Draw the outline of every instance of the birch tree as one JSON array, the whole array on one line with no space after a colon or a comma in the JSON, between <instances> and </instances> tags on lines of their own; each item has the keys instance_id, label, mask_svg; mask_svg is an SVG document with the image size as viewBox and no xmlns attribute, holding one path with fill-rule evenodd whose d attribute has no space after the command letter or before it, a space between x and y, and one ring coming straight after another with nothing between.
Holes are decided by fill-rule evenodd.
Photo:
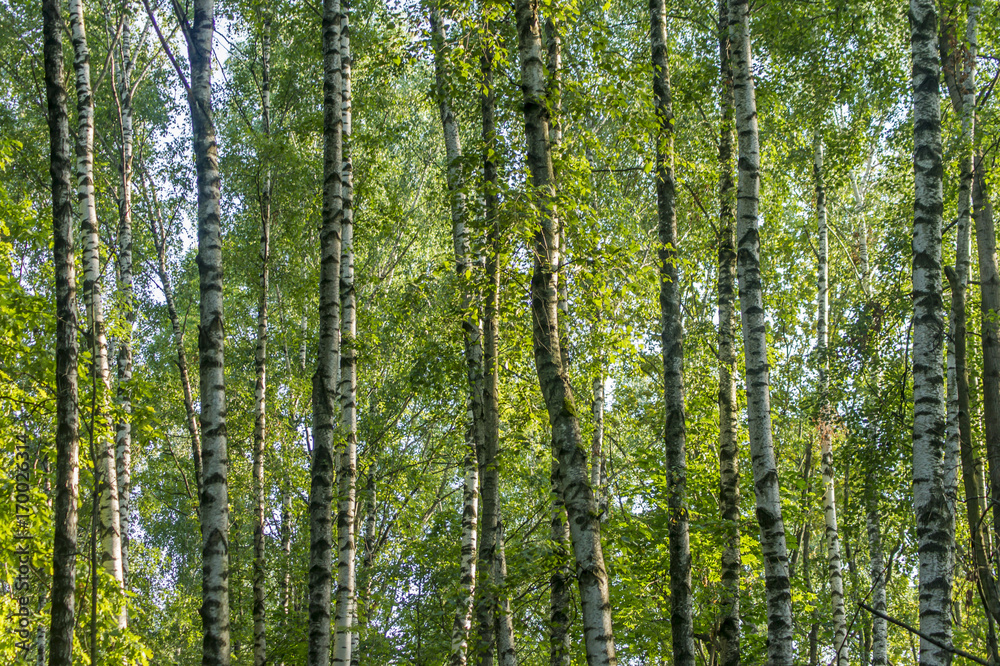
<instances>
[{"instance_id":1,"label":"birch tree","mask_svg":"<svg viewBox=\"0 0 1000 666\"><path fill-rule=\"evenodd\" d=\"M350 9L349 0L342 0L339 21L339 40L341 75L341 197L342 209L341 226L340 303L342 307L339 394L341 403L342 435L338 452L338 500L337 504L338 570L334 664L346 666L351 663L352 639L352 625L355 617L356 567L357 542L355 532L357 460L357 376L356 345L357 327L353 239L353 166L351 154L352 112L351 92Z\"/></svg>"},{"instance_id":2,"label":"birch tree","mask_svg":"<svg viewBox=\"0 0 1000 666\"><path fill-rule=\"evenodd\" d=\"M479 476L477 453L484 448L483 371L482 337L475 305L471 275L473 270L461 160L462 152L458 123L452 108L445 49L445 33L438 7L433 5L430 10L431 37L434 51L436 96L443 130L447 165L446 178L449 196L456 273L460 291L465 361L469 395L466 422L466 452L464 457L465 479L463 489L462 537L458 603L453 624L449 663L458 666L466 663L473 608L477 562L476 555Z\"/></svg>"},{"instance_id":3,"label":"birch tree","mask_svg":"<svg viewBox=\"0 0 1000 666\"><path fill-rule=\"evenodd\" d=\"M751 73L751 49L749 29L749 5L747 0L729 0L729 21L736 123L739 150L736 218L738 246L737 263L741 317L744 342L748 421L757 513L764 561L768 625L768 663L773 666L791 663L794 654L790 583L784 525L781 511L778 476L773 447L770 411L769 367L767 361L766 324L762 293L758 212L760 181L760 156L754 83Z\"/></svg>"},{"instance_id":4,"label":"birch tree","mask_svg":"<svg viewBox=\"0 0 1000 666\"><path fill-rule=\"evenodd\" d=\"M527 144L527 158L534 201L539 217L533 243L534 268L531 281L531 298L533 347L537 372L547 408L562 479L562 491L566 503L578 576L588 662L593 666L617 664L613 640L608 582L600 540L600 527L595 498L589 483L589 472L572 393L561 357L557 309L556 270L559 264L552 196L554 178L550 145L540 30L537 5L529 0L517 0L515 8Z\"/></svg>"},{"instance_id":5,"label":"birch tree","mask_svg":"<svg viewBox=\"0 0 1000 666\"><path fill-rule=\"evenodd\" d=\"M136 315L136 304L133 282L133 248L132 203L134 135L133 100L134 67L130 20L126 14L122 20L116 87L121 133L121 153L119 163L119 181L117 248L117 276L118 290L123 308L123 324L117 345L117 403L122 415L115 423L115 450L120 516L123 580L127 582L129 570L129 532L131 508L132 406L133 359L132 338Z\"/></svg>"},{"instance_id":6,"label":"birch tree","mask_svg":"<svg viewBox=\"0 0 1000 666\"><path fill-rule=\"evenodd\" d=\"M228 481L229 463L227 450L222 251L220 215L220 180L211 84L215 7L214 0L195 0L193 20L190 24L179 6L174 5L187 41L191 76L188 93L196 167L199 289L199 338L200 428L202 439L202 479L200 499L200 516L202 536L202 586L203 666L228 666L230 661L229 552L229 498Z\"/></svg>"},{"instance_id":7,"label":"birch tree","mask_svg":"<svg viewBox=\"0 0 1000 666\"><path fill-rule=\"evenodd\" d=\"M333 490L335 421L337 390L337 371L340 361L340 268L342 248L341 238L343 215L342 180L342 74L340 58L340 0L324 0L322 22L324 85L322 225L320 235L319 340L317 369L313 377L313 441L310 495L309 634L308 666L327 666L330 662L330 610L332 575L332 542L331 511Z\"/></svg>"},{"instance_id":8,"label":"birch tree","mask_svg":"<svg viewBox=\"0 0 1000 666\"><path fill-rule=\"evenodd\" d=\"M949 526L953 520L946 496L943 465L945 422L944 385L942 361L945 330L942 300L941 263L941 237L943 205L939 83L940 76L936 9L932 0L911 0L909 13L912 61L915 193L912 249L913 315L913 492L919 550L919 606L920 628L924 634L948 645L951 639L951 587ZM922 638L920 644L920 665L927 666L950 663L950 652Z\"/></svg>"},{"instance_id":9,"label":"birch tree","mask_svg":"<svg viewBox=\"0 0 1000 666\"><path fill-rule=\"evenodd\" d=\"M827 552L827 566L830 588L835 650L837 666L846 666L848 662L847 639L847 622L845 609L842 564L838 526L832 446L833 431L832 410L829 400L828 353L829 281L829 252L826 201L826 187L824 179L824 146L818 133L814 140L814 161L813 168L818 232L817 341L816 350L819 366L820 415L818 423L824 493L823 506Z\"/></svg>"},{"instance_id":10,"label":"birch tree","mask_svg":"<svg viewBox=\"0 0 1000 666\"><path fill-rule=\"evenodd\" d=\"M726 540L721 559L722 596L719 622L720 666L739 666L741 660L740 639L740 579L741 575L739 469L737 434L736 361L735 336L736 330L735 285L736 280L735 187L733 180L734 109L733 76L731 67L728 0L719 0L720 107L721 111L718 161L719 217L718 261L717 265L719 378L719 462L720 468L719 509L726 528Z\"/></svg>"},{"instance_id":11,"label":"birch tree","mask_svg":"<svg viewBox=\"0 0 1000 666\"><path fill-rule=\"evenodd\" d=\"M56 466L54 514L52 598L49 631L49 663L53 666L70 666L73 662L73 644L75 620L75 560L77 553L77 508L79 468L78 363L76 280L74 257L74 219L72 201L70 139L62 46L62 20L60 3L54 0L42 2L45 94L49 137L49 168L51 179L56 308Z\"/></svg>"},{"instance_id":12,"label":"birch tree","mask_svg":"<svg viewBox=\"0 0 1000 666\"><path fill-rule=\"evenodd\" d=\"M82 228L84 280L84 302L87 315L87 335L91 353L91 374L95 393L93 421L95 432L99 494L101 554L101 565L122 589L124 582L118 480L110 418L110 398L112 394L101 281L100 248L93 173L94 103L90 72L90 56L85 25L84 11L81 0L73 0L70 4L70 26L75 57L74 63L77 99L76 171L77 187L77 212ZM119 626L124 627L126 620L123 599L119 608Z\"/></svg>"},{"instance_id":13,"label":"birch tree","mask_svg":"<svg viewBox=\"0 0 1000 666\"><path fill-rule=\"evenodd\" d=\"M257 336L254 359L255 372L252 489L254 500L253 622L254 666L264 666L267 660L267 651L265 627L265 543L264 538L265 514L264 459L267 441L266 418L268 324L268 295L270 272L271 199L272 193L271 167L269 163L264 168L264 181L260 188L260 217L261 221L259 290L257 320ZM265 9L261 34L261 83L260 88L263 135L270 139L271 129L270 51L271 13Z\"/></svg>"},{"instance_id":14,"label":"birch tree","mask_svg":"<svg viewBox=\"0 0 1000 666\"><path fill-rule=\"evenodd\" d=\"M675 206L676 188L674 173L673 116L669 67L666 37L666 6L662 0L650 0L651 43L653 68L653 93L657 119L655 176L657 201L658 260L660 264L659 297L662 323L661 340L664 386L665 423L664 428L669 532L671 623L673 661L679 666L693 666L695 662L691 590L691 561L686 494L687 482L686 438L683 377L684 355L678 263L678 238Z\"/></svg>"}]
</instances>

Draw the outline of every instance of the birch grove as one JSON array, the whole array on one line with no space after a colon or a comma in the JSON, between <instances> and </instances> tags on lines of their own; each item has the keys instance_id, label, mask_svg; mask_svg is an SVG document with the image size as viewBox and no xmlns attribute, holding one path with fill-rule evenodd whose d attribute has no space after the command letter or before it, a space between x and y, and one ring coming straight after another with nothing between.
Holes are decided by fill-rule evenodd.
<instances>
[{"instance_id":1,"label":"birch grove","mask_svg":"<svg viewBox=\"0 0 1000 666\"><path fill-rule=\"evenodd\" d=\"M996 88L1000 16L982 0L829 2L712 0L632 6L620 0L392 3L374 0L234 4L73 0L63 6L9 0L0 13L0 464L3 587L0 663L423 665L799 664L992 664L1000 655L997 527L1000 523L1000 288L992 200L1000 142Z\"/></svg>"}]
</instances>

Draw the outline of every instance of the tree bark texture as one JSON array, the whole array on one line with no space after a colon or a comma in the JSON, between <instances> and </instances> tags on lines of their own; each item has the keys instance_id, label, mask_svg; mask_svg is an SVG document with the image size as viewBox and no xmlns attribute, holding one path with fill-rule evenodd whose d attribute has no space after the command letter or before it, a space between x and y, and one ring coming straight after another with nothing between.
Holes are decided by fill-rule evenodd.
<instances>
[{"instance_id":1,"label":"tree bark texture","mask_svg":"<svg viewBox=\"0 0 1000 666\"><path fill-rule=\"evenodd\" d=\"M267 441L266 416L268 321L268 304L271 214L271 192L272 184L269 165L263 165L264 179L260 191L260 214L261 220L259 293L257 319L257 338L255 350L255 384L254 395L255 415L253 435L252 492L254 497L253 576L253 618L254 666L264 666L267 660L265 624L265 541L264 536L265 514L264 460ZM261 83L262 127L265 137L270 137L270 43L271 15L265 13L261 38Z\"/></svg>"},{"instance_id":2,"label":"tree bark texture","mask_svg":"<svg viewBox=\"0 0 1000 666\"><path fill-rule=\"evenodd\" d=\"M919 557L919 606L920 628L923 633L948 644L951 636L951 613L950 528L952 517L946 494L943 464L945 449L945 408L942 360L945 334L941 274L941 246L943 203L939 81L940 77L936 9L933 0L911 0L909 13L911 37L913 98L915 198L912 247L913 316L913 486ZM919 659L921 666L934 666L951 662L949 652L921 638Z\"/></svg>"},{"instance_id":3,"label":"tree bark texture","mask_svg":"<svg viewBox=\"0 0 1000 666\"><path fill-rule=\"evenodd\" d=\"M220 179L212 98L211 80L215 9L214 0L193 0L194 16L188 41L191 76L189 96L197 177L198 264L199 276L199 360L203 475L200 499L200 513L202 532L202 582L203 666L229 665L230 659L228 461L224 368L223 277L220 214Z\"/></svg>"},{"instance_id":4,"label":"tree bark texture","mask_svg":"<svg viewBox=\"0 0 1000 666\"><path fill-rule=\"evenodd\" d=\"M888 570L884 562L884 554L880 521L879 494L875 484L875 475L870 472L866 477L866 522L870 562L870 578L872 582L872 606L884 614L887 608L886 589ZM872 631L871 662L872 666L888 666L888 627L884 618L873 618Z\"/></svg>"},{"instance_id":5,"label":"tree bark texture","mask_svg":"<svg viewBox=\"0 0 1000 666\"><path fill-rule=\"evenodd\" d=\"M471 628L477 563L476 553L479 480L478 459L484 445L483 376L482 336L475 304L472 276L473 264L471 255L465 194L463 189L462 154L459 128L451 103L444 27L437 6L430 9L431 37L434 49L436 93L444 137L447 165L446 180L449 194L456 273L460 291L464 348L468 387L466 435L465 478L463 493L462 535L458 601L452 629L449 663L455 666L467 664L469 633Z\"/></svg>"},{"instance_id":6,"label":"tree bark texture","mask_svg":"<svg viewBox=\"0 0 1000 666\"><path fill-rule=\"evenodd\" d=\"M90 58L85 25L84 11L81 0L71 0L69 7L70 25L74 50L74 63L77 99L76 173L77 185L77 213L81 221L83 246L84 300L87 317L87 333L91 354L91 370L95 392L93 421L97 457L96 466L100 491L100 521L101 563L106 572L113 577L119 587L123 586L123 578L119 490L110 416L111 383L101 284L100 247L93 175L94 105L90 72ZM119 626L125 625L124 599L120 599Z\"/></svg>"},{"instance_id":7,"label":"tree bark texture","mask_svg":"<svg viewBox=\"0 0 1000 666\"><path fill-rule=\"evenodd\" d=\"M119 214L117 239L118 289L124 312L124 324L118 340L117 361L117 403L122 416L116 423L115 436L115 449L120 515L123 578L127 583L129 566L129 532L131 501L131 475L132 435L131 429L133 360L132 339L135 321L136 305L133 286L133 241L132 218L133 140L132 78L134 65L131 50L131 31L128 17L124 17L122 22L117 80L122 146L119 166L120 186L118 205Z\"/></svg>"},{"instance_id":8,"label":"tree bark texture","mask_svg":"<svg viewBox=\"0 0 1000 666\"><path fill-rule=\"evenodd\" d=\"M493 576L498 596L496 626L498 666L517 666L517 661L510 604L506 588L507 566L506 567L504 526L502 521L498 519L497 534L497 556L494 561L495 572Z\"/></svg>"},{"instance_id":9,"label":"tree bark texture","mask_svg":"<svg viewBox=\"0 0 1000 666\"><path fill-rule=\"evenodd\" d=\"M817 358L819 366L820 399L818 424L824 493L823 506L827 552L827 562L836 659L836 666L848 666L847 634L847 621L845 608L842 563L838 525L832 445L833 432L832 411L829 399L828 353L829 283L829 253L825 182L824 177L824 147L818 133L814 141L814 184L818 230L817 333Z\"/></svg>"},{"instance_id":10,"label":"tree bark texture","mask_svg":"<svg viewBox=\"0 0 1000 666\"><path fill-rule=\"evenodd\" d=\"M541 388L548 410L555 448L562 476L562 486L569 519L581 601L587 659L590 666L612 665L617 663L613 640L608 581L600 540L600 524L594 495L589 483L589 470L572 393L561 357L557 311L556 270L560 262L555 246L557 230L552 210L553 183L554 178L550 146L544 71L537 5L530 0L518 0L515 4L527 144L527 159L539 225L533 244L534 266L531 282L531 299L534 357Z\"/></svg>"},{"instance_id":11,"label":"tree bark texture","mask_svg":"<svg viewBox=\"0 0 1000 666\"><path fill-rule=\"evenodd\" d=\"M740 537L739 456L737 436L736 352L735 343L736 330L735 289L736 278L735 185L733 178L734 111L733 82L730 55L727 0L719 0L720 103L721 111L719 153L719 225L717 282L719 327L718 334L719 364L719 457L720 471L719 508L726 532L721 562L721 597L719 615L719 666L739 666L741 660L739 615L741 562Z\"/></svg>"},{"instance_id":12,"label":"tree bark texture","mask_svg":"<svg viewBox=\"0 0 1000 666\"><path fill-rule=\"evenodd\" d=\"M657 120L656 145L656 182L660 276L659 296L662 322L661 341L664 385L664 441L667 483L670 596L673 663L678 666L693 666L695 662L691 589L691 560L686 492L687 483L686 438L683 379L683 328L681 316L681 294L677 264L678 240L675 204L676 186L674 174L673 118L669 65L666 37L666 8L664 0L650 0L651 47L653 70L653 94Z\"/></svg>"},{"instance_id":13,"label":"tree bark texture","mask_svg":"<svg viewBox=\"0 0 1000 666\"><path fill-rule=\"evenodd\" d=\"M49 663L53 666L70 666L73 662L72 649L75 620L75 561L77 553L77 512L79 465L78 366L76 276L74 260L74 220L71 179L71 142L68 118L61 31L63 26L60 5L56 0L42 0L44 65L52 190L53 244L56 303L56 478L53 510L54 532L51 616L49 634Z\"/></svg>"},{"instance_id":14,"label":"tree bark texture","mask_svg":"<svg viewBox=\"0 0 1000 666\"><path fill-rule=\"evenodd\" d=\"M340 0L324 0L322 23L322 41L324 65L324 159L319 299L319 343L317 369L313 377L313 442L310 496L309 631L308 666L329 666L330 660L332 561L332 528L331 513L333 497L335 431L338 368L340 361L340 292L339 285L341 268L343 207L342 178L342 136L343 132L342 71L340 59Z\"/></svg>"},{"instance_id":15,"label":"tree bark texture","mask_svg":"<svg viewBox=\"0 0 1000 666\"><path fill-rule=\"evenodd\" d=\"M340 270L340 300L342 308L339 394L341 403L341 419L343 434L339 441L337 480L338 484L338 511L337 524L338 546L338 569L334 663L346 666L351 663L352 637L352 626L355 613L356 567L356 541L355 534L357 455L357 410L356 406L357 372L355 340L357 330L353 237L353 167L350 142L352 127L350 30L349 21L350 9L349 0L341 0L339 36L341 75L342 150L341 175L342 227L342 250Z\"/></svg>"},{"instance_id":16,"label":"tree bark texture","mask_svg":"<svg viewBox=\"0 0 1000 666\"><path fill-rule=\"evenodd\" d=\"M766 345L766 322L762 294L758 216L760 176L760 156L754 83L751 74L751 48L749 30L749 6L747 0L730 0L729 26L734 82L735 113L739 148L737 197L738 281L745 354L748 421L756 503L756 515L760 530L765 572L768 626L768 664L775 666L792 663L794 654L791 597L785 533L781 510L778 476L773 447L770 414L769 375Z\"/></svg>"}]
</instances>

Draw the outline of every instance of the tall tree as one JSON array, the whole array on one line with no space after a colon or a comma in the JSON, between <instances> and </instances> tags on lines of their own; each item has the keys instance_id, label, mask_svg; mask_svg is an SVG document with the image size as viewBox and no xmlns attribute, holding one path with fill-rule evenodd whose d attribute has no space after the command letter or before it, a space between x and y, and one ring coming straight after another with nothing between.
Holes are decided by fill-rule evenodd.
<instances>
[{"instance_id":1,"label":"tall tree","mask_svg":"<svg viewBox=\"0 0 1000 666\"><path fill-rule=\"evenodd\" d=\"M90 57L85 25L84 9L81 0L72 0L69 7L70 25L72 36L77 99L77 133L75 141L78 215L82 225L84 280L84 299L87 316L87 333L91 354L91 373L94 380L93 420L95 432L100 515L101 560L103 568L123 587L122 548L118 481L110 418L111 383L101 281L100 247L93 172L94 118L94 103L90 71ZM119 614L119 625L123 627L126 619L122 598Z\"/></svg>"},{"instance_id":2,"label":"tall tree","mask_svg":"<svg viewBox=\"0 0 1000 666\"><path fill-rule=\"evenodd\" d=\"M607 573L600 541L600 526L595 497L589 483L589 471L570 384L562 363L557 308L556 271L560 264L556 235L558 231L552 209L554 176L550 144L538 6L530 0L517 0L515 5L527 145L527 159L533 196L539 214L538 227L532 246L534 264L531 282L532 333L535 363L552 430L555 451L560 467L562 493L566 504L577 568L588 663L594 666L616 664Z\"/></svg>"},{"instance_id":3,"label":"tall tree","mask_svg":"<svg viewBox=\"0 0 1000 666\"><path fill-rule=\"evenodd\" d=\"M676 211L676 186L674 174L673 108L666 34L666 6L664 0L649 0L653 73L653 94L657 120L655 177L657 201L658 260L660 264L659 295L662 325L661 340L664 386L664 440L666 459L671 624L673 662L679 666L693 666L695 662L691 589L691 560L686 492L687 488L686 433L683 378L684 354L678 262L678 241Z\"/></svg>"},{"instance_id":4,"label":"tall tree","mask_svg":"<svg viewBox=\"0 0 1000 666\"><path fill-rule=\"evenodd\" d=\"M435 87L444 138L447 166L446 177L451 213L456 275L459 285L465 360L468 388L468 412L466 421L466 451L464 456L465 480L463 490L463 505L459 597L452 630L449 664L457 666L467 663L468 640L472 619L477 559L476 549L479 482L478 453L482 452L484 431L482 349L482 337L473 290L473 265L462 169L462 152L458 123L452 107L444 28L438 7L433 5L429 12L435 63Z\"/></svg>"},{"instance_id":5,"label":"tall tree","mask_svg":"<svg viewBox=\"0 0 1000 666\"><path fill-rule=\"evenodd\" d=\"M340 271L340 303L342 307L339 393L340 397L343 435L339 441L337 477L338 481L337 526L339 554L336 611L336 635L334 664L350 665L353 642L352 625L355 617L356 565L357 542L355 533L357 460L357 372L356 349L357 321L354 262L353 162L351 154L352 108L351 91L350 0L342 0L339 31L341 82L342 148L341 152L342 252Z\"/></svg>"},{"instance_id":6,"label":"tall tree","mask_svg":"<svg viewBox=\"0 0 1000 666\"><path fill-rule=\"evenodd\" d=\"M943 201L939 84L940 76L936 8L933 0L911 0L909 13L912 61L915 193L912 249L913 329L913 491L919 554L919 606L920 628L924 634L946 645L950 644L951 636L950 508L946 496L943 466L945 423L944 380L942 362L945 331L942 299L941 252ZM919 659L922 666L950 663L949 651L921 638Z\"/></svg>"},{"instance_id":7,"label":"tall tree","mask_svg":"<svg viewBox=\"0 0 1000 666\"><path fill-rule=\"evenodd\" d=\"M200 499L200 517L202 536L202 601L201 614L203 630L202 659L204 666L227 666L230 662L229 551L229 511L226 391L225 386L222 243L220 217L220 178L211 85L215 12L215 0L194 0L192 23L178 4L173 5L186 36L191 75L188 95L196 167L199 293L199 336L200 429L202 438L202 479Z\"/></svg>"},{"instance_id":8,"label":"tall tree","mask_svg":"<svg viewBox=\"0 0 1000 666\"><path fill-rule=\"evenodd\" d=\"M264 666L267 659L265 623L265 542L264 537L265 515L264 459L267 440L266 419L268 320L268 304L272 184L270 156L266 156L268 164L264 165L264 182L260 184L259 200L261 225L259 293L257 319L257 338L255 350L255 373L252 489L254 500L253 624L254 650L254 666ZM269 10L265 10L260 38L261 42L261 83L260 87L263 133L266 140L271 136L270 48L272 19Z\"/></svg>"},{"instance_id":9,"label":"tall tree","mask_svg":"<svg viewBox=\"0 0 1000 666\"><path fill-rule=\"evenodd\" d=\"M127 584L129 569L129 531L131 510L132 402L133 362L132 338L136 316L136 303L133 284L133 241L132 218L133 155L134 147L133 88L134 64L130 23L126 5L122 20L116 84L121 134L121 152L119 160L119 182L117 246L117 274L118 290L123 308L123 320L117 346L117 403L122 416L116 421L115 442L116 471L119 499L123 577Z\"/></svg>"},{"instance_id":10,"label":"tall tree","mask_svg":"<svg viewBox=\"0 0 1000 666\"><path fill-rule=\"evenodd\" d=\"M736 358L735 342L736 326L735 294L736 272L735 195L733 148L734 140L734 97L730 50L728 0L719 0L718 32L720 61L720 106L721 110L719 148L719 220L717 290L718 294L719 406L719 462L720 468L719 509L727 531L721 561L722 596L719 621L720 666L739 666L741 660L740 639L740 588L741 562L739 516L739 457L737 437Z\"/></svg>"},{"instance_id":11,"label":"tall tree","mask_svg":"<svg viewBox=\"0 0 1000 666\"><path fill-rule=\"evenodd\" d=\"M310 495L309 632L308 666L327 666L330 662L330 611L332 572L332 545L331 510L333 489L335 420L337 392L337 374L340 352L340 269L342 246L341 238L343 214L342 183L342 101L339 22L340 18L340 0L324 0L322 24L324 118L323 183L322 224L320 234L319 337L317 369L313 377L313 441Z\"/></svg>"},{"instance_id":12,"label":"tall tree","mask_svg":"<svg viewBox=\"0 0 1000 666\"><path fill-rule=\"evenodd\" d=\"M70 666L73 662L73 637L75 622L75 561L77 553L77 508L79 465L78 412L78 368L76 277L74 258L74 219L72 201L70 140L62 45L62 20L60 4L57 0L44 0L42 4L44 52L44 70L49 136L49 170L51 179L56 306L56 484L55 489L51 618L49 634L49 665L54 666Z\"/></svg>"},{"instance_id":13,"label":"tall tree","mask_svg":"<svg viewBox=\"0 0 1000 666\"><path fill-rule=\"evenodd\" d=\"M736 217L738 246L737 263L740 305L744 344L748 422L757 514L764 560L768 625L768 663L773 666L791 663L794 654L790 583L784 524L782 517L777 469L772 438L770 407L770 384L760 262L760 245L758 213L760 184L760 154L754 81L751 74L751 46L749 28L749 4L747 0L729 0L729 21L736 123L739 149Z\"/></svg>"},{"instance_id":14,"label":"tall tree","mask_svg":"<svg viewBox=\"0 0 1000 666\"><path fill-rule=\"evenodd\" d=\"M823 506L827 552L827 567L829 579L834 636L834 644L837 666L847 666L848 661L847 638L847 622L844 601L844 593L840 539L837 521L837 510L832 446L833 430L828 368L829 268L829 253L826 199L826 186L824 176L824 148L822 139L817 132L814 142L814 159L813 168L818 234L817 325L817 338L816 351L819 368L819 417L818 422L823 482Z\"/></svg>"}]
</instances>

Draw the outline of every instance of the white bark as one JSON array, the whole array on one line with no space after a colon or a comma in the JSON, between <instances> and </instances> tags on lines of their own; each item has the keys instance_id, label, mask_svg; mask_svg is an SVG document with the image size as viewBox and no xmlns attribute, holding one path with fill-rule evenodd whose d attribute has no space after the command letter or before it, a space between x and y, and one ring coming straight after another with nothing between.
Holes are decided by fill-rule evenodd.
<instances>
[{"instance_id":1,"label":"white bark","mask_svg":"<svg viewBox=\"0 0 1000 666\"><path fill-rule=\"evenodd\" d=\"M49 134L50 172L52 184L53 247L56 306L56 403L57 419L55 435L56 461L55 496L53 507L53 565L51 615L49 638L49 663L53 666L71 666L73 662L73 644L75 620L75 561L77 554L79 451L78 363L76 277L74 258L74 221L72 201L70 139L61 32L62 22L60 3L55 0L43 0L44 73Z\"/></svg>"},{"instance_id":2,"label":"white bark","mask_svg":"<svg viewBox=\"0 0 1000 666\"><path fill-rule=\"evenodd\" d=\"M760 263L760 243L758 225L758 203L760 180L760 158L754 83L751 74L751 50L749 30L749 6L747 0L730 0L729 26L734 78L735 110L739 149L737 199L738 277L745 354L748 422L757 514L764 561L768 625L768 665L783 666L793 661L794 651L790 585L785 533L781 510L778 477L771 432L769 381L766 341L766 319L763 305Z\"/></svg>"},{"instance_id":3,"label":"white bark","mask_svg":"<svg viewBox=\"0 0 1000 666\"><path fill-rule=\"evenodd\" d=\"M352 129L350 28L349 22L350 6L348 0L341 0L339 39L341 72L342 153L341 174L342 229L342 251L340 269L340 300L342 308L339 394L341 403L342 430L341 447L338 453L338 507L337 528L339 552L333 664L348 666L351 662L353 621L355 616L356 564L357 551L355 533L357 459L357 410L356 405L357 373L355 342L357 329L353 240L353 169L350 140Z\"/></svg>"},{"instance_id":4,"label":"white bark","mask_svg":"<svg viewBox=\"0 0 1000 666\"><path fill-rule=\"evenodd\" d=\"M939 85L940 76L936 10L934 0L910 0L913 100L915 197L912 247L913 317L913 487L919 554L919 606L920 628L923 633L948 644L951 636L951 587L949 526L953 518L947 501L943 466L945 422L944 381L942 362L945 331L942 299L941 248L943 204ZM921 638L919 659L921 666L936 666L950 663L950 653Z\"/></svg>"},{"instance_id":5,"label":"white bark","mask_svg":"<svg viewBox=\"0 0 1000 666\"><path fill-rule=\"evenodd\" d=\"M824 486L823 505L827 551L827 563L834 634L834 647L837 666L848 665L847 631L842 564L837 516L832 445L833 429L833 415L829 400L828 350L829 282L829 253L825 186L824 177L824 147L818 133L814 141L814 180L818 229L817 352L820 382L820 412L818 425L821 451L821 463Z\"/></svg>"},{"instance_id":6,"label":"white bark","mask_svg":"<svg viewBox=\"0 0 1000 666\"><path fill-rule=\"evenodd\" d=\"M87 331L92 355L91 370L95 392L93 421L100 492L100 530L102 567L112 576L121 590L124 583L118 479L110 417L111 385L101 283L100 247L93 175L94 103L91 86L90 61L82 0L70 0L70 25L75 56L77 104L76 168L78 213L83 233L84 300L87 314ZM124 598L117 601L119 626L124 628L126 621Z\"/></svg>"},{"instance_id":7,"label":"white bark","mask_svg":"<svg viewBox=\"0 0 1000 666\"><path fill-rule=\"evenodd\" d=\"M191 73L189 100L192 123L197 184L198 257L199 281L199 361L203 476L200 500L200 514L202 533L202 584L203 666L228 666L230 660L228 458L226 420L226 398L224 368L224 329L222 253L220 214L220 180L211 84L215 7L214 0L193 0L194 15L188 39L188 51Z\"/></svg>"},{"instance_id":8,"label":"white bark","mask_svg":"<svg viewBox=\"0 0 1000 666\"><path fill-rule=\"evenodd\" d=\"M337 393L337 377L340 360L340 267L342 248L341 238L343 217L342 166L342 72L340 58L340 0L324 0L322 24L324 69L324 160L319 299L319 346L316 372L313 377L313 443L309 508L310 514L309 624L308 666L330 666L330 611L332 576L332 536L331 515L333 495L335 418Z\"/></svg>"}]
</instances>

